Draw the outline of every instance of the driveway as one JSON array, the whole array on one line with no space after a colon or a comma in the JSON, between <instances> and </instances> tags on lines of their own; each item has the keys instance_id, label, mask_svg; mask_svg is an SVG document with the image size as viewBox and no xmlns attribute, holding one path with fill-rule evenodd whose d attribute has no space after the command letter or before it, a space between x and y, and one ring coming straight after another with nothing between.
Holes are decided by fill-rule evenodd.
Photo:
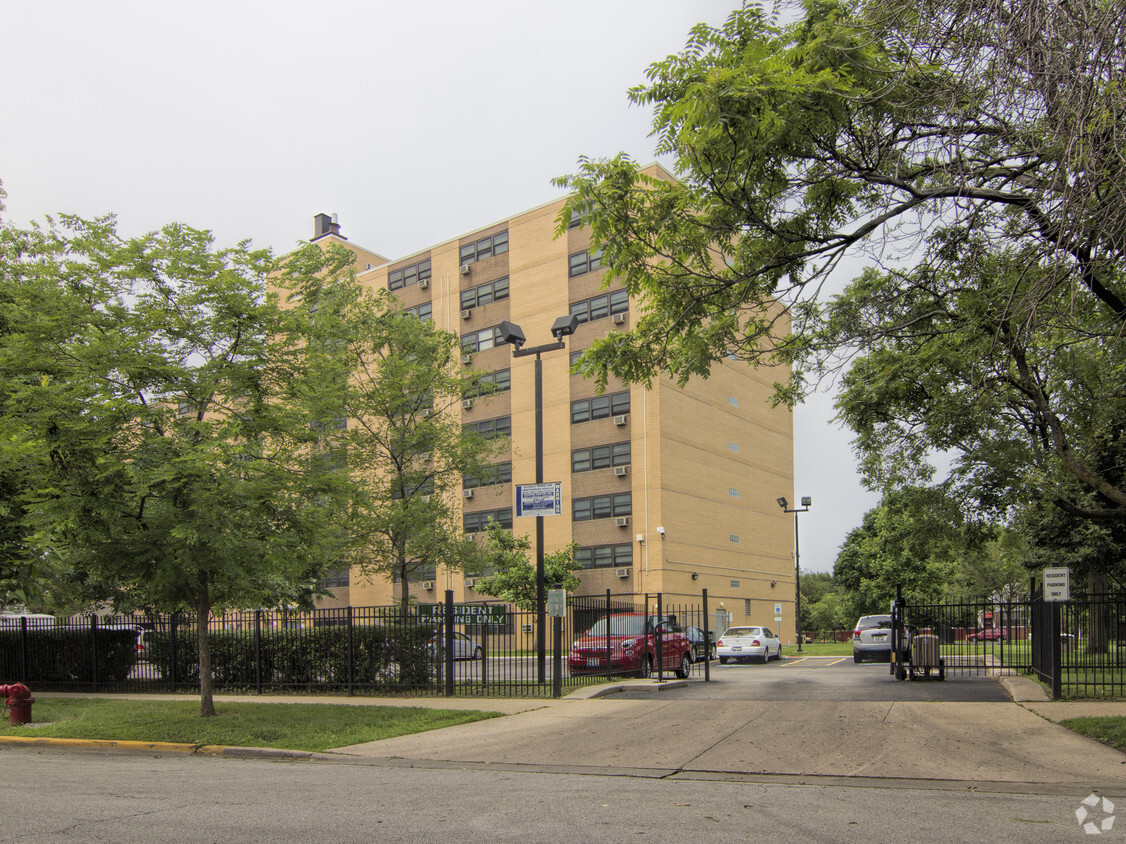
<instances>
[{"instance_id":1,"label":"driveway","mask_svg":"<svg viewBox=\"0 0 1126 844\"><path fill-rule=\"evenodd\" d=\"M857 664L849 657L792 657L764 664L748 663L711 664L711 682L688 684L679 688L665 690L633 687L617 696L628 699L642 699L660 695L662 700L748 700L778 702L789 701L892 701L1007 702L1012 700L994 677L984 675L964 676L951 672L944 681L930 680L896 681L889 673L889 664L868 662Z\"/></svg>"},{"instance_id":2,"label":"driveway","mask_svg":"<svg viewBox=\"0 0 1126 844\"><path fill-rule=\"evenodd\" d=\"M690 681L658 689L656 682L607 698L550 702L540 709L503 718L338 749L339 753L399 765L477 765L525 770L722 779L799 778L801 782L841 778L853 783L949 783L952 788L991 789L1024 793L1075 793L1077 789L1100 788L1112 795L1126 796L1126 756L1080 736L1011 701L994 678L921 683L892 681L885 665L785 660L775 665L713 665L713 683Z\"/></svg>"}]
</instances>

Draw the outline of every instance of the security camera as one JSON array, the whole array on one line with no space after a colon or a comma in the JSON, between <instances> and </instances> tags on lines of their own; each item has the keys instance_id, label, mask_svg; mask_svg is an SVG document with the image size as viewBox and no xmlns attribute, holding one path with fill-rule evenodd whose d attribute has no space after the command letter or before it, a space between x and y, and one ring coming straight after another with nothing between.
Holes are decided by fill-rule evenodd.
<instances>
[{"instance_id":1,"label":"security camera","mask_svg":"<svg viewBox=\"0 0 1126 844\"><path fill-rule=\"evenodd\" d=\"M666 532L664 527L660 525L657 529L658 534L662 535L663 536Z\"/></svg>"}]
</instances>

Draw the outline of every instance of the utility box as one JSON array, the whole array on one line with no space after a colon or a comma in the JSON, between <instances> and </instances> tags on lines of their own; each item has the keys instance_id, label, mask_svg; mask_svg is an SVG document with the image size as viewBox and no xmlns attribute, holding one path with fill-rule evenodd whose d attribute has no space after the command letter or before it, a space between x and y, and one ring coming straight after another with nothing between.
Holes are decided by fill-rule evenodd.
<instances>
[{"instance_id":1,"label":"utility box","mask_svg":"<svg viewBox=\"0 0 1126 844\"><path fill-rule=\"evenodd\" d=\"M934 679L944 680L944 659L940 656L939 637L928 633L914 635L911 640L908 679L932 678L931 672L935 671Z\"/></svg>"}]
</instances>

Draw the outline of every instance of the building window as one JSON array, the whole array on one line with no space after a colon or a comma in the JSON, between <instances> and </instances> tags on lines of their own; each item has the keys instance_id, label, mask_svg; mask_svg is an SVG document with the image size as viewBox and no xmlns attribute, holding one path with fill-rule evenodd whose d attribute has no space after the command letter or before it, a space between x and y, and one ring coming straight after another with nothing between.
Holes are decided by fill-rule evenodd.
<instances>
[{"instance_id":1,"label":"building window","mask_svg":"<svg viewBox=\"0 0 1126 844\"><path fill-rule=\"evenodd\" d=\"M420 305L403 309L404 313L414 315L424 322L432 320L432 302L425 302Z\"/></svg>"},{"instance_id":2,"label":"building window","mask_svg":"<svg viewBox=\"0 0 1126 844\"><path fill-rule=\"evenodd\" d=\"M583 212L572 211L568 223L568 228L571 229L578 228L586 224L587 213Z\"/></svg>"},{"instance_id":3,"label":"building window","mask_svg":"<svg viewBox=\"0 0 1126 844\"><path fill-rule=\"evenodd\" d=\"M578 317L579 323L585 323L609 317L611 314L626 313L629 309L629 299L627 290L618 290L571 304L570 313Z\"/></svg>"},{"instance_id":4,"label":"building window","mask_svg":"<svg viewBox=\"0 0 1126 844\"><path fill-rule=\"evenodd\" d=\"M576 450L572 451L572 471L577 473L616 466L628 465L631 461L630 446L629 441L615 444Z\"/></svg>"},{"instance_id":5,"label":"building window","mask_svg":"<svg viewBox=\"0 0 1126 844\"><path fill-rule=\"evenodd\" d=\"M461 264L471 264L508 251L508 232L504 231L462 246L459 253Z\"/></svg>"},{"instance_id":6,"label":"building window","mask_svg":"<svg viewBox=\"0 0 1126 844\"><path fill-rule=\"evenodd\" d=\"M466 513L462 516L465 533L471 533L484 532L489 521L496 521L502 528L511 529L513 524L512 508L500 508L502 509Z\"/></svg>"},{"instance_id":7,"label":"building window","mask_svg":"<svg viewBox=\"0 0 1126 844\"><path fill-rule=\"evenodd\" d=\"M732 543L737 544L741 541L739 535L729 534L729 541Z\"/></svg>"},{"instance_id":8,"label":"building window","mask_svg":"<svg viewBox=\"0 0 1126 844\"><path fill-rule=\"evenodd\" d=\"M503 337L499 326L496 326L467 334L462 336L461 340L462 350L466 352L475 352L488 350L503 344Z\"/></svg>"},{"instance_id":9,"label":"building window","mask_svg":"<svg viewBox=\"0 0 1126 844\"><path fill-rule=\"evenodd\" d=\"M484 394L488 392L502 392L510 390L511 386L510 381L510 369L505 369L483 374L478 379L483 388L475 392L467 394L467 397ZM494 389L490 391L488 387L493 387Z\"/></svg>"},{"instance_id":10,"label":"building window","mask_svg":"<svg viewBox=\"0 0 1126 844\"><path fill-rule=\"evenodd\" d=\"M509 298L509 279L505 277L473 288L461 291L461 309L467 309L484 305Z\"/></svg>"},{"instance_id":11,"label":"building window","mask_svg":"<svg viewBox=\"0 0 1126 844\"><path fill-rule=\"evenodd\" d=\"M327 572L324 576L318 580L318 586L324 589L341 588L350 586L350 570L346 568L340 570Z\"/></svg>"},{"instance_id":12,"label":"building window","mask_svg":"<svg viewBox=\"0 0 1126 844\"><path fill-rule=\"evenodd\" d=\"M190 402L179 402L177 406L177 415L181 417L189 416L195 413L194 409Z\"/></svg>"},{"instance_id":13,"label":"building window","mask_svg":"<svg viewBox=\"0 0 1126 844\"><path fill-rule=\"evenodd\" d=\"M467 489L511 483L512 479L512 462L503 462L492 465L480 478L469 476L463 477L463 489Z\"/></svg>"},{"instance_id":14,"label":"building window","mask_svg":"<svg viewBox=\"0 0 1126 844\"><path fill-rule=\"evenodd\" d=\"M429 280L431 276L431 260L428 258L415 264L391 271L388 277L389 290L394 291L417 283L421 280Z\"/></svg>"},{"instance_id":15,"label":"building window","mask_svg":"<svg viewBox=\"0 0 1126 844\"><path fill-rule=\"evenodd\" d=\"M729 496L735 498L740 498L740 491L735 488L729 488Z\"/></svg>"},{"instance_id":16,"label":"building window","mask_svg":"<svg viewBox=\"0 0 1126 844\"><path fill-rule=\"evenodd\" d=\"M735 453L739 453L739 445L733 442L729 442L728 447L731 452Z\"/></svg>"},{"instance_id":17,"label":"building window","mask_svg":"<svg viewBox=\"0 0 1126 844\"><path fill-rule=\"evenodd\" d=\"M745 615L750 618L751 612L751 599L744 599L745 602L744 607Z\"/></svg>"},{"instance_id":18,"label":"building window","mask_svg":"<svg viewBox=\"0 0 1126 844\"><path fill-rule=\"evenodd\" d=\"M592 251L587 250L569 256L569 277L575 277L599 269L601 266L602 250Z\"/></svg>"},{"instance_id":19,"label":"building window","mask_svg":"<svg viewBox=\"0 0 1126 844\"><path fill-rule=\"evenodd\" d=\"M585 399L575 401L571 403L571 423L575 424L620 415L628 414L630 410L630 395L628 390L622 392Z\"/></svg>"},{"instance_id":20,"label":"building window","mask_svg":"<svg viewBox=\"0 0 1126 844\"><path fill-rule=\"evenodd\" d=\"M630 492L621 494L598 496L573 500L573 521L585 521L631 515L632 511L632 497Z\"/></svg>"},{"instance_id":21,"label":"building window","mask_svg":"<svg viewBox=\"0 0 1126 844\"><path fill-rule=\"evenodd\" d=\"M729 404L734 407L739 407L739 402L737 398L730 395L727 400Z\"/></svg>"},{"instance_id":22,"label":"building window","mask_svg":"<svg viewBox=\"0 0 1126 844\"><path fill-rule=\"evenodd\" d=\"M463 430L470 432L476 433L486 438L491 438L503 436L507 437L511 435L511 416L503 416L474 423L470 423L463 425Z\"/></svg>"},{"instance_id":23,"label":"building window","mask_svg":"<svg viewBox=\"0 0 1126 844\"><path fill-rule=\"evenodd\" d=\"M575 561L584 569L604 567L625 567L633 565L632 544L627 543L623 544L583 547L576 550L575 555Z\"/></svg>"}]
</instances>

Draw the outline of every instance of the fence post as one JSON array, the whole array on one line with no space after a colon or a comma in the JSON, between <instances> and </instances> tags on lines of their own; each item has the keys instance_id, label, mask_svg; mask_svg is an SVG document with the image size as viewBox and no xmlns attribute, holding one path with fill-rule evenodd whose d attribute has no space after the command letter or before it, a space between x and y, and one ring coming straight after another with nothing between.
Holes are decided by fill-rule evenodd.
<instances>
[{"instance_id":1,"label":"fence post","mask_svg":"<svg viewBox=\"0 0 1126 844\"><path fill-rule=\"evenodd\" d=\"M663 682L663 626L662 622L663 610L662 597L664 593L657 593L656 636L657 664L657 678L658 682Z\"/></svg>"},{"instance_id":2,"label":"fence post","mask_svg":"<svg viewBox=\"0 0 1126 844\"><path fill-rule=\"evenodd\" d=\"M354 695L354 663L355 659L354 642L354 631L353 626L354 622L353 609L351 605L349 605L346 612L347 626L347 637L346 635L348 656L347 663L347 687L349 696Z\"/></svg>"},{"instance_id":3,"label":"fence post","mask_svg":"<svg viewBox=\"0 0 1126 844\"><path fill-rule=\"evenodd\" d=\"M178 610L172 614L170 622L170 641L169 656L170 662L168 675L170 679L171 689L174 692L176 688L176 672L178 661L178 650L177 646L178 634Z\"/></svg>"},{"instance_id":4,"label":"fence post","mask_svg":"<svg viewBox=\"0 0 1126 844\"><path fill-rule=\"evenodd\" d=\"M606 594L606 646L605 650L606 658L606 675L609 680L611 676L611 658L612 654L611 641L611 615L612 611L611 600L611 590L607 587Z\"/></svg>"},{"instance_id":5,"label":"fence post","mask_svg":"<svg viewBox=\"0 0 1126 844\"><path fill-rule=\"evenodd\" d=\"M97 637L97 615L93 613L90 617L90 646L91 665L92 689L94 693L98 693L98 668L97 664L98 660Z\"/></svg>"},{"instance_id":6,"label":"fence post","mask_svg":"<svg viewBox=\"0 0 1126 844\"><path fill-rule=\"evenodd\" d=\"M261 676L261 634L262 612L260 609L255 611L254 646L255 672L255 682L257 694L261 694L262 689Z\"/></svg>"},{"instance_id":7,"label":"fence post","mask_svg":"<svg viewBox=\"0 0 1126 844\"><path fill-rule=\"evenodd\" d=\"M710 664L711 658L710 639L710 635L708 623L708 594L705 587L702 591L702 609L703 613L702 626L704 637L704 670L705 682L710 682Z\"/></svg>"},{"instance_id":8,"label":"fence post","mask_svg":"<svg viewBox=\"0 0 1126 844\"><path fill-rule=\"evenodd\" d=\"M1050 602L1049 627L1052 680L1052 700L1059 700L1062 695L1062 654L1061 631L1061 604L1057 601Z\"/></svg>"},{"instance_id":9,"label":"fence post","mask_svg":"<svg viewBox=\"0 0 1126 844\"><path fill-rule=\"evenodd\" d=\"M453 591L448 589L445 593L444 620L445 624L444 658L446 673L445 692L447 696L454 696L454 662L453 625L454 621L453 608Z\"/></svg>"},{"instance_id":10,"label":"fence post","mask_svg":"<svg viewBox=\"0 0 1126 844\"><path fill-rule=\"evenodd\" d=\"M25 684L28 682L28 672L27 668L28 660L28 621L25 615L20 618L20 672L19 681Z\"/></svg>"},{"instance_id":11,"label":"fence post","mask_svg":"<svg viewBox=\"0 0 1126 844\"><path fill-rule=\"evenodd\" d=\"M553 697L558 698L562 696L562 618L558 616L553 616L552 621L553 646L552 677Z\"/></svg>"}]
</instances>

